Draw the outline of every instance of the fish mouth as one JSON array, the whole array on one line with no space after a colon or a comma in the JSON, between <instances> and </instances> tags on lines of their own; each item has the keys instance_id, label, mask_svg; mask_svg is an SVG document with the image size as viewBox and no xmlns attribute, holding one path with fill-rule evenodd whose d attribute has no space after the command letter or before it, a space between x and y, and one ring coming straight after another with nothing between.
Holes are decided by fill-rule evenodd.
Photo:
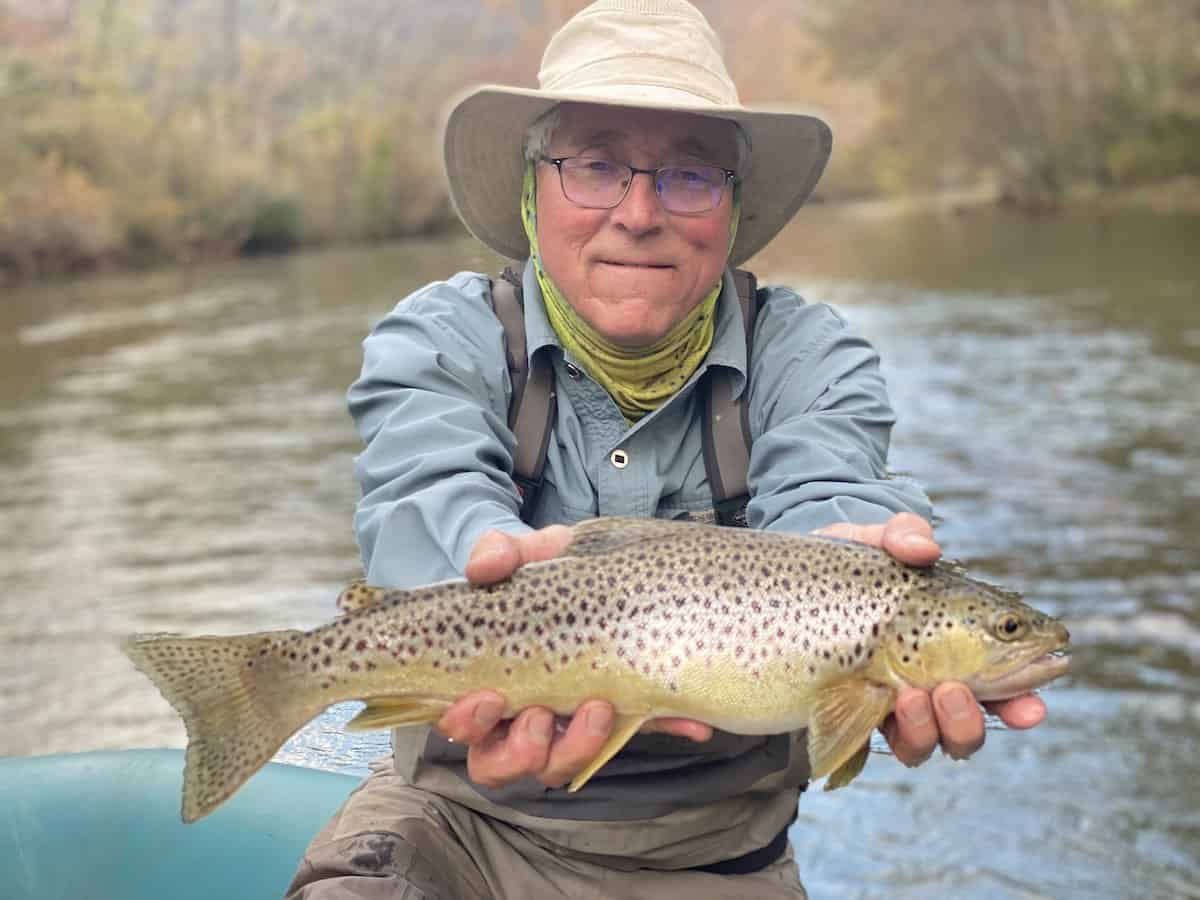
<instances>
[{"instance_id":1,"label":"fish mouth","mask_svg":"<svg viewBox=\"0 0 1200 900\"><path fill-rule=\"evenodd\" d=\"M1065 674L1070 666L1070 652L1065 648L1057 648L1031 659L1019 667L992 678L978 678L970 688L979 701L993 701L1004 700L1027 693Z\"/></svg>"}]
</instances>

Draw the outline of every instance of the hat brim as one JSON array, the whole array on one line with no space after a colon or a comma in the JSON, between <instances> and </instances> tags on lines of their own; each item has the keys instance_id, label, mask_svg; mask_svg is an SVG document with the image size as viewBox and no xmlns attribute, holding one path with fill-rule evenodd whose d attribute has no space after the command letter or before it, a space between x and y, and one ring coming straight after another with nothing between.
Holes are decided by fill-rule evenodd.
<instances>
[{"instance_id":1,"label":"hat brim","mask_svg":"<svg viewBox=\"0 0 1200 900\"><path fill-rule=\"evenodd\" d=\"M462 221L474 236L496 252L511 259L526 259L530 250L518 210L525 168L521 147L530 124L553 107L565 102L685 112L734 121L744 130L751 147L750 171L744 174L740 189L742 215L728 264L737 267L769 243L805 203L824 170L832 149L832 133L824 121L808 113L783 109L761 110L703 104L678 92L647 89L640 95L619 99L490 85L473 89L452 105L444 128L443 155L451 199Z\"/></svg>"}]
</instances>

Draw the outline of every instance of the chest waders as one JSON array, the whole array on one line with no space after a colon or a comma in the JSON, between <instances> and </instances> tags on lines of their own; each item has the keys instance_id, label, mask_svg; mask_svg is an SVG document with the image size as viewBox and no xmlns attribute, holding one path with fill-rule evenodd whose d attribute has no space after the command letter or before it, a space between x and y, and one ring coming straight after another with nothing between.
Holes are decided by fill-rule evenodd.
<instances>
[{"instance_id":1,"label":"chest waders","mask_svg":"<svg viewBox=\"0 0 1200 900\"><path fill-rule=\"evenodd\" d=\"M504 330L506 360L512 386L507 425L516 437L513 478L521 495L520 519L530 524L543 483L543 474L556 414L555 373L545 347L529 358L527 352L521 277L507 267L499 278L491 281L492 306ZM748 419L748 387L734 399L735 372L725 366L710 367L699 384L702 406L702 445L707 478L712 494L715 522L720 525L746 527L747 477L752 439ZM733 274L744 325L748 366L751 359L754 328L761 299L753 273L736 269Z\"/></svg>"}]
</instances>

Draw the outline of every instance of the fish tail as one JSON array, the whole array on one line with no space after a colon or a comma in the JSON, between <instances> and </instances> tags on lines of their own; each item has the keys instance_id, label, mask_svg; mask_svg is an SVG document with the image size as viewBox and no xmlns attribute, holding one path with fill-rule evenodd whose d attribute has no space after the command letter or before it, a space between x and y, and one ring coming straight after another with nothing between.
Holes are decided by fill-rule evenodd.
<instances>
[{"instance_id":1,"label":"fish tail","mask_svg":"<svg viewBox=\"0 0 1200 900\"><path fill-rule=\"evenodd\" d=\"M204 817L227 799L276 753L291 735L329 704L299 689L296 677L304 670L284 654L271 651L298 632L280 631L223 637L185 637L169 634L135 635L124 642L121 649L154 684L183 719L188 735L183 786L182 819L189 823Z\"/></svg>"}]
</instances>

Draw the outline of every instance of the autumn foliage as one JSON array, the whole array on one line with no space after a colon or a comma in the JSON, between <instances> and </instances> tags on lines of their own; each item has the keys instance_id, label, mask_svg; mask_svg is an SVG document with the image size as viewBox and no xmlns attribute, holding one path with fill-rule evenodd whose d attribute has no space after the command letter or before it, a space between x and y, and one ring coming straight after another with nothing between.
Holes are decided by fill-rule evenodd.
<instances>
[{"instance_id":1,"label":"autumn foliage","mask_svg":"<svg viewBox=\"0 0 1200 900\"><path fill-rule=\"evenodd\" d=\"M483 81L533 85L544 42L585 0L338 0L0 0L0 278L278 250L314 243L383 240L444 228L454 221L442 181L437 139L441 110L458 89ZM1190 0L936 0L918 5L867 0L760 0L748 4L695 0L721 36L744 102L806 106L828 117L835 130L835 156L819 195L823 200L992 185L995 195L1022 207L1051 208L1079 184L1101 190L1200 174L1200 2Z\"/></svg>"}]
</instances>

